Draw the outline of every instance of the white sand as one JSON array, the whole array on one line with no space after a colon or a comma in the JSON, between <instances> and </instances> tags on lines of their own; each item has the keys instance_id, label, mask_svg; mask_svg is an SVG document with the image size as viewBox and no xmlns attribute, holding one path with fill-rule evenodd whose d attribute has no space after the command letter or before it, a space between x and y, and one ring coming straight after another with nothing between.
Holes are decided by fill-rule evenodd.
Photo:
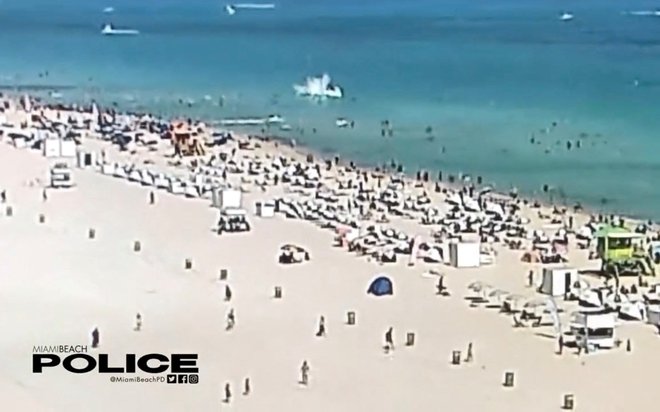
<instances>
[{"instance_id":1,"label":"white sand","mask_svg":"<svg viewBox=\"0 0 660 412\"><path fill-rule=\"evenodd\" d=\"M555 340L537 335L552 333L551 328L513 329L509 318L483 308L470 308L465 300L467 283L478 278L512 291L523 290L529 265L518 262L520 252L501 251L496 266L478 269L455 270L443 267L452 296L444 299L435 295L435 280L420 276L426 266L406 267L404 262L382 268L331 246L332 234L303 222L282 219L260 220L251 215L252 233L217 236L212 231L218 213L205 201L184 199L159 192L157 205L149 207L147 189L89 171L76 171L76 189L49 193L48 203L41 202L41 188L25 186L27 180L47 177L48 161L36 153L18 150L1 143L0 148L0 188L6 188L15 216L7 218L0 209L0 410L107 411L206 411L227 409L243 411L426 411L451 410L512 411L558 411L564 393L576 394L576 410L603 412L655 408L660 342L653 328L635 323L618 328L619 337L633 340L633 353L620 349L579 358L569 349L561 358L554 354ZM200 383L196 385L170 385L163 383L110 383L108 374L73 375L55 367L42 374L31 373L32 345L87 344L94 325L101 330L101 352L120 359L125 353L199 353ZM276 264L278 246L295 242L310 249L312 262L287 267ZM395 296L375 299L365 293L371 279L383 270L394 280ZM451 350L465 350L469 341L474 342L475 363L456 367L450 365ZM219 268L228 268L233 302L223 303L223 283L217 282ZM385 355L381 347L385 330L393 325L397 347L393 354ZM309 388L298 386L300 364L305 358L311 366ZM225 315L230 307L236 310L237 324L233 331L225 332ZM326 317L328 336L320 340L314 336L320 314ZM504 371L516 372L516 388L502 388ZM230 404L221 403L225 381L231 383L234 396ZM357 326L344 325L347 310L357 311ZM406 331L418 334L415 347L404 346ZM241 396L243 378L251 377L252 394ZM143 313L143 331L132 330L136 312ZM272 296L274 285L283 286L284 298L276 301ZM194 270L183 270L184 258L193 258ZM132 241L140 239L144 250L134 254ZM96 240L87 239L87 230L96 228ZM37 223L38 214L46 214L46 224Z\"/></svg>"}]
</instances>

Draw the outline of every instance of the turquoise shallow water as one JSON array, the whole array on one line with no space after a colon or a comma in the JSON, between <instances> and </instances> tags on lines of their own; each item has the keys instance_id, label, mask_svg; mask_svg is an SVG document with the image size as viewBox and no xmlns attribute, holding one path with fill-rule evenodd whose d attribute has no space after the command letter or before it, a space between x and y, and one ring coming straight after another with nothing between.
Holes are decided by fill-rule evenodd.
<instances>
[{"instance_id":1,"label":"turquoise shallow water","mask_svg":"<svg viewBox=\"0 0 660 412\"><path fill-rule=\"evenodd\" d=\"M410 1L282 0L273 11L241 11L231 18L224 13L222 2L194 0L129 1L68 0L56 2L42 0L0 1L0 84L54 84L76 86L63 92L65 98L116 101L123 106L216 119L236 115L262 115L278 112L306 132L278 133L322 151L342 153L368 164L395 158L405 162L410 172L421 168L483 175L503 190L515 185L529 193L536 193L544 183L556 186L563 195L601 208L602 198L608 198L606 208L646 217L660 217L660 107L660 18L623 15L626 10L651 10L654 6L642 1L585 0L579 3L564 1L501 0L464 2L419 0ZM346 100L316 104L294 97L291 85L306 76L327 71L347 90ZM136 27L142 34L134 38L109 38L99 35L100 26L108 20L121 27ZM336 130L334 118L347 115L358 124L354 130ZM394 124L395 138L383 139L380 135L380 121L387 118ZM567 8L576 14L574 22L560 23L558 15ZM566 140L575 141L583 134L581 149L566 150ZM191 98L197 102L191 109L179 104L177 100ZM100 11L111 4L117 11L110 17ZM214 104L222 94L225 98L224 108ZM532 133L541 144L529 144ZM432 142L424 130L432 126ZM203 95L212 95L212 102L204 102ZM48 69L48 79L38 76Z\"/></svg>"}]
</instances>

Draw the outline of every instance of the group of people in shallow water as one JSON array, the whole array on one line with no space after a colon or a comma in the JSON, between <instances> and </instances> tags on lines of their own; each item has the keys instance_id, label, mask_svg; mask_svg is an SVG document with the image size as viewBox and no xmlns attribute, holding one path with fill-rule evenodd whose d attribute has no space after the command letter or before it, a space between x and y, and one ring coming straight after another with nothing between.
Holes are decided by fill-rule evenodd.
<instances>
[{"instance_id":1,"label":"group of people in shallow water","mask_svg":"<svg viewBox=\"0 0 660 412\"><path fill-rule=\"evenodd\" d=\"M584 141L591 137L598 138L602 137L601 133L590 134L582 131L574 141L570 139L565 141L566 150L570 151L574 148L579 149L583 147L583 141ZM558 127L558 122L554 121L550 127L543 128L538 131L539 135L545 135L549 136L556 127ZM532 133L529 141L531 145L543 145L543 138L538 137L536 133ZM555 146L562 146L562 141L560 138L555 141ZM551 153L550 147L546 146L543 153L547 154ZM601 144L607 144L608 140L601 140ZM596 140L592 140L592 146L596 146Z\"/></svg>"}]
</instances>

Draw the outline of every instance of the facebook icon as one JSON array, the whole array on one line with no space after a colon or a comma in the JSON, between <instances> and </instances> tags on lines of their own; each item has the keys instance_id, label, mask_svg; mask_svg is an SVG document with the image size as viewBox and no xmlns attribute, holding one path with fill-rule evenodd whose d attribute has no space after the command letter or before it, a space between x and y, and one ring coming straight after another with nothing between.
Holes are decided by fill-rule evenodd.
<instances>
[{"instance_id":1,"label":"facebook icon","mask_svg":"<svg viewBox=\"0 0 660 412\"><path fill-rule=\"evenodd\" d=\"M178 380L178 382L176 382L180 384L183 383L188 383L188 376L189 375L181 374L177 376Z\"/></svg>"}]
</instances>

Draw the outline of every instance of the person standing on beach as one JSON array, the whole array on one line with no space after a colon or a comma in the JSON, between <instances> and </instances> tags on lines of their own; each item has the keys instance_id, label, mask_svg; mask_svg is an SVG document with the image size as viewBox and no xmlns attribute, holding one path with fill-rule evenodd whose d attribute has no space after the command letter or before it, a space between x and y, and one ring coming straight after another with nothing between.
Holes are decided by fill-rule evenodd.
<instances>
[{"instance_id":1,"label":"person standing on beach","mask_svg":"<svg viewBox=\"0 0 660 412\"><path fill-rule=\"evenodd\" d=\"M97 327L95 327L91 334L92 338L92 348L96 348L99 346L100 340L100 335L99 331Z\"/></svg>"},{"instance_id":2,"label":"person standing on beach","mask_svg":"<svg viewBox=\"0 0 660 412\"><path fill-rule=\"evenodd\" d=\"M7 202L6 190L2 190L0 193L0 200L3 204Z\"/></svg>"},{"instance_id":3,"label":"person standing on beach","mask_svg":"<svg viewBox=\"0 0 660 412\"><path fill-rule=\"evenodd\" d=\"M385 335L385 346L386 350L394 350L393 335L393 327L390 327L387 331Z\"/></svg>"},{"instance_id":4,"label":"person standing on beach","mask_svg":"<svg viewBox=\"0 0 660 412\"><path fill-rule=\"evenodd\" d=\"M305 359L301 367L301 379L300 383L305 386L308 384L309 376L309 372L310 368L306 360Z\"/></svg>"},{"instance_id":5,"label":"person standing on beach","mask_svg":"<svg viewBox=\"0 0 660 412\"><path fill-rule=\"evenodd\" d=\"M248 377L246 377L244 381L244 386L243 395L246 396L250 394L251 390L251 385L250 378Z\"/></svg>"},{"instance_id":6,"label":"person standing on beach","mask_svg":"<svg viewBox=\"0 0 660 412\"><path fill-rule=\"evenodd\" d=\"M150 191L149 196L149 203L150 205L154 205L156 200L155 199L155 195L154 191Z\"/></svg>"},{"instance_id":7,"label":"person standing on beach","mask_svg":"<svg viewBox=\"0 0 660 412\"><path fill-rule=\"evenodd\" d=\"M43 188L42 193L42 201L45 202L48 200L47 189L45 188Z\"/></svg>"},{"instance_id":8,"label":"person standing on beach","mask_svg":"<svg viewBox=\"0 0 660 412\"><path fill-rule=\"evenodd\" d=\"M229 312L227 316L227 323L226 330L232 330L235 324L235 317L234 310L232 307Z\"/></svg>"},{"instance_id":9,"label":"person standing on beach","mask_svg":"<svg viewBox=\"0 0 660 412\"><path fill-rule=\"evenodd\" d=\"M577 349L577 355L580 356L582 352L583 348L586 349L586 340L581 341L583 342L578 342Z\"/></svg>"},{"instance_id":10,"label":"person standing on beach","mask_svg":"<svg viewBox=\"0 0 660 412\"><path fill-rule=\"evenodd\" d=\"M564 342L563 338L563 334L560 334L559 338L558 339L558 355L562 355L563 353Z\"/></svg>"},{"instance_id":11,"label":"person standing on beach","mask_svg":"<svg viewBox=\"0 0 660 412\"><path fill-rule=\"evenodd\" d=\"M318 330L316 334L317 337L325 337L326 333L325 322L324 316L321 316L320 319L318 327Z\"/></svg>"},{"instance_id":12,"label":"person standing on beach","mask_svg":"<svg viewBox=\"0 0 660 412\"><path fill-rule=\"evenodd\" d=\"M230 285L225 285L225 301L227 302L231 301L232 296L232 292L230 287L228 286Z\"/></svg>"},{"instance_id":13,"label":"person standing on beach","mask_svg":"<svg viewBox=\"0 0 660 412\"><path fill-rule=\"evenodd\" d=\"M140 313L138 312L136 315L135 331L140 331L142 326L142 317Z\"/></svg>"},{"instance_id":14,"label":"person standing on beach","mask_svg":"<svg viewBox=\"0 0 660 412\"><path fill-rule=\"evenodd\" d=\"M468 363L473 361L473 343L471 342L469 342L467 349L466 362L468 362Z\"/></svg>"},{"instance_id":15,"label":"person standing on beach","mask_svg":"<svg viewBox=\"0 0 660 412\"><path fill-rule=\"evenodd\" d=\"M224 387L224 401L225 403L229 403L231 400L231 391L230 384L228 383L226 383Z\"/></svg>"},{"instance_id":16,"label":"person standing on beach","mask_svg":"<svg viewBox=\"0 0 660 412\"><path fill-rule=\"evenodd\" d=\"M438 295L442 295L445 291L444 280L444 275L440 275L442 276L439 276L437 286L437 293Z\"/></svg>"}]
</instances>

